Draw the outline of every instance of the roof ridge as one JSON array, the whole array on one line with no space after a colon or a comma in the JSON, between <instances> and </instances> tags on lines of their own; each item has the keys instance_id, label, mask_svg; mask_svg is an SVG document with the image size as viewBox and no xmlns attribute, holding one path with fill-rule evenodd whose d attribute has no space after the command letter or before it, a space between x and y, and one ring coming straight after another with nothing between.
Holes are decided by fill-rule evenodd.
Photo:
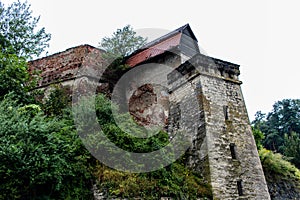
<instances>
[{"instance_id":1,"label":"roof ridge","mask_svg":"<svg viewBox=\"0 0 300 200\"><path fill-rule=\"evenodd\" d=\"M198 41L190 27L189 23L188 23L184 25L158 38L154 40L153 40L146 44L142 47L138 49L128 56L126 57L129 58L134 55L138 54L138 53L155 45L163 41L164 40L166 40L171 37L177 34L178 33L184 33L184 29L185 30L187 29L191 34L192 38L198 42Z\"/></svg>"},{"instance_id":2,"label":"roof ridge","mask_svg":"<svg viewBox=\"0 0 300 200\"><path fill-rule=\"evenodd\" d=\"M165 40L174 35L181 32L182 34L184 29L185 30L187 28L192 32L190 27L188 23L184 25L164 35L163 35L160 37L152 41L151 41L143 46L141 49L149 48L149 47L153 46L158 43L162 41L163 40Z\"/></svg>"}]
</instances>

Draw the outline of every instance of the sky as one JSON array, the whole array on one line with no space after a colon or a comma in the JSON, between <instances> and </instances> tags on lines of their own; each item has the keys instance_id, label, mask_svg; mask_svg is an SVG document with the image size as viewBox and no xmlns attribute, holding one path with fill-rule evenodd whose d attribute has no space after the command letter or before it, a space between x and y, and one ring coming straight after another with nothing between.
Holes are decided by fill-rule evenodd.
<instances>
[{"instance_id":1,"label":"sky","mask_svg":"<svg viewBox=\"0 0 300 200\"><path fill-rule=\"evenodd\" d=\"M74 1L64 0L28 0L35 16L41 16L39 27L46 27L46 32L51 33L52 37L48 51L49 55L82 44L89 44L97 47L102 37L109 36L119 28L129 24L137 30L153 29L171 31L185 24L189 23L198 40L200 48L204 50L207 55L227 61L239 64L241 73L240 78L243 82L242 89L250 120L254 120L254 114L259 110L265 113L271 112L273 103L288 98L299 99L300 95L297 88L300 84L298 55L300 44L300 28L299 24L300 18L300 1L296 0L281 1L277 0L205 0L188 0L184 1L172 0L153 0L149 1L135 0L120 1L114 0L105 1L97 0ZM13 0L0 0L7 5Z\"/></svg>"}]
</instances>

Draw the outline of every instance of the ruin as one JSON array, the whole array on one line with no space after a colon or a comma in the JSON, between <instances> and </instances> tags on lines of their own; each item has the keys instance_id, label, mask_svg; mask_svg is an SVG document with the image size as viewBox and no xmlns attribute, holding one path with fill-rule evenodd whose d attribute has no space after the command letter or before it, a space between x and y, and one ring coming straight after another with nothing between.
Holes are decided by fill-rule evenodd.
<instances>
[{"instance_id":1,"label":"ruin","mask_svg":"<svg viewBox=\"0 0 300 200\"><path fill-rule=\"evenodd\" d=\"M189 25L187 24L149 43L126 58L126 64L133 69L143 65L154 63L161 66L167 66L173 70L167 74L165 82L168 87L159 88L152 84L141 84L125 90L125 94L131 114L143 125L164 123L171 135L174 130L185 129L192 133L192 144L187 153L189 167L202 174L211 185L214 199L270 199L270 197L251 128L241 88L239 65L204 55L200 52L197 40ZM111 93L109 83L104 79L99 78L99 74L103 73L105 64L102 58L103 51L89 45L74 47L63 52L29 62L31 72L36 69L41 71L38 89L46 89L52 84L61 84L65 86L71 86L74 80L79 78L93 80L98 84L98 92ZM160 77L161 71L153 66L137 75L134 81L138 82L147 78L148 74L153 79ZM89 77L82 76L76 72L83 68L88 71ZM154 108L159 110L154 113L163 113L153 118ZM184 110L188 110L189 114L183 114Z\"/></svg>"}]
</instances>

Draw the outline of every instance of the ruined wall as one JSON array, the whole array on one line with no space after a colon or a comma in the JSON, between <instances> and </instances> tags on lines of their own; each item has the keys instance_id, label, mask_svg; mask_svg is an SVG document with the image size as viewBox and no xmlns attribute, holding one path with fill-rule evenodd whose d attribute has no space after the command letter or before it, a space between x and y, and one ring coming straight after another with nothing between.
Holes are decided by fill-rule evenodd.
<instances>
[{"instance_id":1,"label":"ruined wall","mask_svg":"<svg viewBox=\"0 0 300 200\"><path fill-rule=\"evenodd\" d=\"M85 68L91 71L89 74L95 77L99 74L99 70L104 66L104 62L102 56L103 51L99 49L93 47L89 45L83 45L75 47L66 50L66 51L58 53L39 59L29 62L29 70L32 74L36 70L39 74L40 79L38 83L38 87L45 87L51 84L61 82L67 81L76 78L78 75L78 71Z\"/></svg>"},{"instance_id":2,"label":"ruined wall","mask_svg":"<svg viewBox=\"0 0 300 200\"><path fill-rule=\"evenodd\" d=\"M37 86L37 88L44 91L44 96L50 93L51 87L48 87L52 85L58 84L64 87L72 88L74 84L74 81L76 78L79 86L81 82L83 82L87 80L95 82L97 85L97 92L108 93L108 83L98 83L99 81L100 74L102 74L104 69L105 64L102 57L103 51L89 45L83 45L74 47L62 52L58 53L39 59L29 62L29 70L32 76L38 76L39 80Z\"/></svg>"},{"instance_id":3,"label":"ruined wall","mask_svg":"<svg viewBox=\"0 0 300 200\"><path fill-rule=\"evenodd\" d=\"M181 64L181 57L178 55L171 52L165 52L163 55L155 57L155 59L151 59L137 67L132 68L124 74L114 87L112 98L113 102L119 105L120 112L129 112L137 122L139 124L147 127L153 125L158 125L161 127L165 127L168 123L169 105L167 83L167 74L171 72L175 68Z\"/></svg>"},{"instance_id":4,"label":"ruined wall","mask_svg":"<svg viewBox=\"0 0 300 200\"><path fill-rule=\"evenodd\" d=\"M196 126L191 123L180 123L187 128L193 128L195 133L193 137L193 146L191 147L190 164L194 169L205 175L209 178L212 186L214 199L270 199L267 186L252 133L247 113L238 78L239 73L238 66L230 63L215 59L199 54L176 69L183 77L170 74L169 78L171 86L171 94L170 99L174 100L171 104L175 105L181 102L188 102L183 106L189 106L189 102L193 102L198 101L198 108L194 105L190 106L192 116L197 115L194 118ZM181 118L180 121L190 121L183 116L177 117L175 113L170 114L172 118ZM197 97L190 98L194 93Z\"/></svg>"}]
</instances>

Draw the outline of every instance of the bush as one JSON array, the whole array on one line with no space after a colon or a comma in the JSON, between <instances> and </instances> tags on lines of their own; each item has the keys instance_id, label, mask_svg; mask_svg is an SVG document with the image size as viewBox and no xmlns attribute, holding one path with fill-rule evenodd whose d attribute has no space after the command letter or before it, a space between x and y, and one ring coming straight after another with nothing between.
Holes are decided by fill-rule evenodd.
<instances>
[{"instance_id":1,"label":"bush","mask_svg":"<svg viewBox=\"0 0 300 200\"><path fill-rule=\"evenodd\" d=\"M102 164L98 164L95 169L95 176L96 176L99 189L106 194L106 198L120 197L125 198L136 198L138 197L144 199L159 199L162 197L171 197L175 199L192 199L203 198L212 199L212 194L210 185L204 182L201 177L185 167L183 163L175 162L169 166L153 172L143 173L138 173L140 174L122 172L106 167Z\"/></svg>"},{"instance_id":2,"label":"bush","mask_svg":"<svg viewBox=\"0 0 300 200\"><path fill-rule=\"evenodd\" d=\"M299 180L300 182L300 171L293 165L289 162L285 160L284 160L282 155L278 153L273 153L272 151L262 148L264 149L259 150L259 154L261 161L263 167L265 171L269 171L267 172L271 174L276 174L282 177L287 178L293 177Z\"/></svg>"},{"instance_id":3,"label":"bush","mask_svg":"<svg viewBox=\"0 0 300 200\"><path fill-rule=\"evenodd\" d=\"M73 128L73 123L66 119L46 118L37 105L27 105L25 106L19 105L7 96L4 100L0 102L0 156L1 160L0 171L0 199L83 199L89 199L91 196L91 175L89 167L90 156L86 151Z\"/></svg>"},{"instance_id":4,"label":"bush","mask_svg":"<svg viewBox=\"0 0 300 200\"><path fill-rule=\"evenodd\" d=\"M59 86L61 85L53 85L50 89L51 91L48 97L45 97L46 99L45 103L42 106L43 109L46 115L49 116L62 117L64 113L64 111L69 105L70 107L71 101L70 88Z\"/></svg>"},{"instance_id":5,"label":"bush","mask_svg":"<svg viewBox=\"0 0 300 200\"><path fill-rule=\"evenodd\" d=\"M254 127L252 127L252 130L254 137L257 148L259 150L263 148L262 141L264 138L264 134L258 129Z\"/></svg>"}]
</instances>

